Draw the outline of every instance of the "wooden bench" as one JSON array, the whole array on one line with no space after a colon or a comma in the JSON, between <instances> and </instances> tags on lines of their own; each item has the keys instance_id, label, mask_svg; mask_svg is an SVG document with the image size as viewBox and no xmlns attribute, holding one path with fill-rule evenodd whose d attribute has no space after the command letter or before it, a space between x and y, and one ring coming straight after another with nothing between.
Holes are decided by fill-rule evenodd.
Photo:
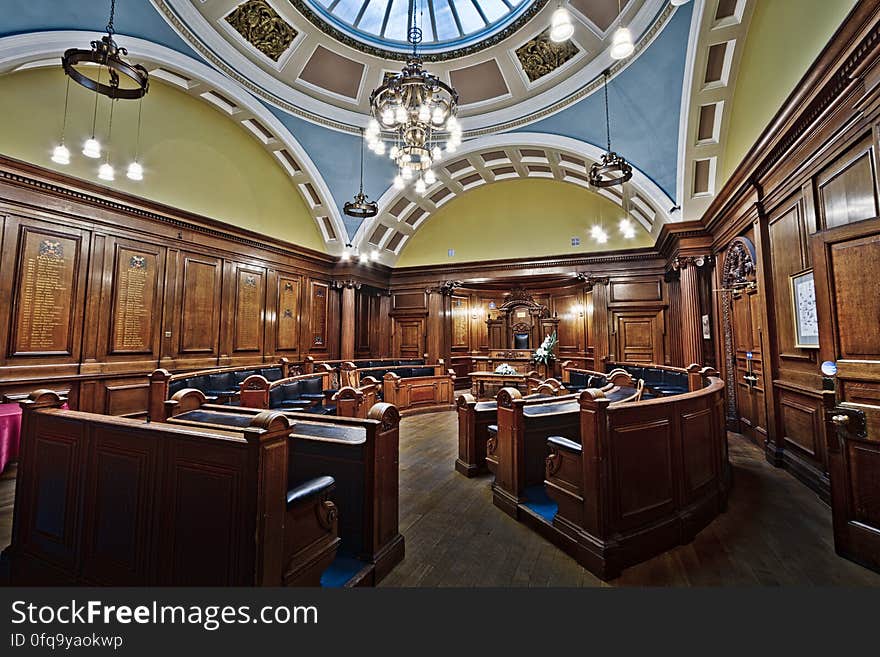
<instances>
[{"instance_id":1,"label":"wooden bench","mask_svg":"<svg viewBox=\"0 0 880 657\"><path fill-rule=\"evenodd\" d=\"M323 371L289 377L271 381L260 375L251 375L240 384L240 405L246 407L279 410L295 410L308 412L334 414L335 408L331 401L336 391L329 388L330 384L330 375L328 371Z\"/></svg>"},{"instance_id":2,"label":"wooden bench","mask_svg":"<svg viewBox=\"0 0 880 657\"><path fill-rule=\"evenodd\" d=\"M402 415L420 412L429 412L454 408L454 397L455 375L447 369L442 360L438 364L432 365L359 368L352 362L343 363L341 367L341 382L345 385L357 388L368 377L382 380L381 392L382 400L396 406Z\"/></svg>"},{"instance_id":3,"label":"wooden bench","mask_svg":"<svg viewBox=\"0 0 880 657\"><path fill-rule=\"evenodd\" d=\"M379 582L404 557L404 539L399 530L399 414L393 405L378 402L371 409L366 419L347 418L281 411L290 422L291 477L309 477L313 473L326 473L336 479L336 487L330 497L339 508L339 533L342 543L336 571L347 576L348 585L372 585ZM168 422L199 426L241 421L261 412L257 409L210 404L198 390L180 391L168 404Z\"/></svg>"},{"instance_id":4,"label":"wooden bench","mask_svg":"<svg viewBox=\"0 0 880 657\"><path fill-rule=\"evenodd\" d=\"M496 400L478 401L471 393L463 393L457 397L458 429L458 456L455 462L455 469L464 476L473 477L489 471L486 461L486 448L489 437L489 428L497 422L496 410L497 404ZM533 393L526 398L552 398L568 393L554 378L545 382L538 382L533 387Z\"/></svg>"},{"instance_id":5,"label":"wooden bench","mask_svg":"<svg viewBox=\"0 0 880 657\"><path fill-rule=\"evenodd\" d=\"M728 459L724 415L724 384L711 369L703 372L703 384L688 393L634 403L613 404L596 391L585 390L580 397L580 426L575 430L548 439L544 486L527 489L517 505L517 516L577 559L579 563L602 579L613 579L625 568L688 541L726 508Z\"/></svg>"},{"instance_id":6,"label":"wooden bench","mask_svg":"<svg viewBox=\"0 0 880 657\"><path fill-rule=\"evenodd\" d=\"M338 547L336 506L331 500L333 478L322 475L306 481L288 476L295 456L289 449L290 420L279 412L259 411L238 426L186 427L60 409L64 400L52 391L35 391L23 404L22 450L17 479L12 545L7 549L13 585L200 586L292 586L317 585L324 570L333 562Z\"/></svg>"},{"instance_id":7,"label":"wooden bench","mask_svg":"<svg viewBox=\"0 0 880 657\"><path fill-rule=\"evenodd\" d=\"M186 388L200 389L205 395L219 402L229 401L237 398L240 390L240 384L251 375L261 375L270 382L291 377L300 373L300 366L290 364L287 358L282 358L276 363L268 363L257 365L216 368L171 374L168 370L160 368L153 371L149 377L149 386L148 417L155 421L161 421L165 401L169 399L177 392Z\"/></svg>"}]
</instances>

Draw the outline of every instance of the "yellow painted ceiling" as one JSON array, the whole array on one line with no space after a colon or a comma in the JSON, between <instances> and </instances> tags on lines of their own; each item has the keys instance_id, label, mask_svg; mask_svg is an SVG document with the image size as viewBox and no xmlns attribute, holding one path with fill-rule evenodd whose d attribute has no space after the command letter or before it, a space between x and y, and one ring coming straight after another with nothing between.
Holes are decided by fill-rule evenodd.
<instances>
[{"instance_id":1,"label":"yellow painted ceiling","mask_svg":"<svg viewBox=\"0 0 880 657\"><path fill-rule=\"evenodd\" d=\"M300 194L281 167L245 129L205 103L157 79L151 80L150 90L143 102L143 111L140 160L144 168L144 181L133 182L124 173L136 150L137 101L117 101L114 111L112 137L107 139L110 99L99 97L96 136L105 148L109 145L110 160L117 172L114 183L97 179L98 161L81 155L83 141L91 135L95 94L71 82L65 141L72 155L68 166L52 163L50 156L61 135L66 78L60 68L27 70L0 77L0 151L5 155L267 235L324 252L326 244Z\"/></svg>"},{"instance_id":2,"label":"yellow painted ceiling","mask_svg":"<svg viewBox=\"0 0 880 657\"><path fill-rule=\"evenodd\" d=\"M633 239L625 239L619 229L619 222L625 215L624 211L611 201L577 185L548 179L520 179L493 183L466 192L445 204L421 226L404 247L396 266L400 267L497 259L585 253L653 246L654 240L643 228L630 218L637 231ZM610 237L606 244L598 244L589 234L594 225L601 225ZM580 246L571 247L571 237L580 237ZM448 256L448 249L454 249L454 256Z\"/></svg>"}]
</instances>

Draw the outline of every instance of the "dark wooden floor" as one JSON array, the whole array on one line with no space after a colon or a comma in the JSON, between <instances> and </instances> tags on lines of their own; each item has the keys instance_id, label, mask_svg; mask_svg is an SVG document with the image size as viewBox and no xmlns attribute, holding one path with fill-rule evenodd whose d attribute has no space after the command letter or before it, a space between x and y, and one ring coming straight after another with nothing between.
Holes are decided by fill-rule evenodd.
<instances>
[{"instance_id":1,"label":"dark wooden floor","mask_svg":"<svg viewBox=\"0 0 880 657\"><path fill-rule=\"evenodd\" d=\"M406 559L383 581L382 586L606 586L564 553L491 505L490 476L468 479L452 471L457 449L457 418L454 412L406 417L401 424L401 531L406 539ZM694 541L627 570L611 586L821 585L880 585L880 576L837 556L833 549L830 508L789 474L766 463L761 450L735 434L729 436L734 482L728 511L703 530Z\"/></svg>"},{"instance_id":2,"label":"dark wooden floor","mask_svg":"<svg viewBox=\"0 0 880 657\"><path fill-rule=\"evenodd\" d=\"M452 470L457 448L457 419L454 411L404 418L401 427L401 489L400 528L406 539L406 559L383 581L382 586L606 586L565 554L491 505L490 476L467 479ZM760 449L731 433L730 452L735 482L727 511L699 534L696 540L627 570L611 586L824 585L880 585L880 576L837 556L833 550L830 509L807 488L785 472L766 463ZM0 547L10 542L14 484L14 465L0 477Z\"/></svg>"}]
</instances>

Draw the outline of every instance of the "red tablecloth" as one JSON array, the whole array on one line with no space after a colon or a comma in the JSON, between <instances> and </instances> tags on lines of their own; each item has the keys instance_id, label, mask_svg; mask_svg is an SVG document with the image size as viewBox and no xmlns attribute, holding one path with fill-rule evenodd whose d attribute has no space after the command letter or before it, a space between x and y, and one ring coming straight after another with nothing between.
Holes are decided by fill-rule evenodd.
<instances>
[{"instance_id":1,"label":"red tablecloth","mask_svg":"<svg viewBox=\"0 0 880 657\"><path fill-rule=\"evenodd\" d=\"M21 407L16 403L11 404L0 404L0 473L4 470L9 462L17 459L19 450L21 419Z\"/></svg>"}]
</instances>

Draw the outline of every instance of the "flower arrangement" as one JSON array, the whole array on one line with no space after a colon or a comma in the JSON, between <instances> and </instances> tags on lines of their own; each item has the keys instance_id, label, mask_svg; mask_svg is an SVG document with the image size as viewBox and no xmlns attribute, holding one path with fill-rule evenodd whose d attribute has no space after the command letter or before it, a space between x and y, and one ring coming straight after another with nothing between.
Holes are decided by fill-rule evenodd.
<instances>
[{"instance_id":1,"label":"flower arrangement","mask_svg":"<svg viewBox=\"0 0 880 657\"><path fill-rule=\"evenodd\" d=\"M557 335L555 331L550 335L548 335L532 356L532 360L537 363L541 363L547 365L555 360L554 350L558 342Z\"/></svg>"},{"instance_id":2,"label":"flower arrangement","mask_svg":"<svg viewBox=\"0 0 880 657\"><path fill-rule=\"evenodd\" d=\"M513 367L506 363L502 363L493 371L497 374L506 375L516 375L517 371Z\"/></svg>"}]
</instances>

